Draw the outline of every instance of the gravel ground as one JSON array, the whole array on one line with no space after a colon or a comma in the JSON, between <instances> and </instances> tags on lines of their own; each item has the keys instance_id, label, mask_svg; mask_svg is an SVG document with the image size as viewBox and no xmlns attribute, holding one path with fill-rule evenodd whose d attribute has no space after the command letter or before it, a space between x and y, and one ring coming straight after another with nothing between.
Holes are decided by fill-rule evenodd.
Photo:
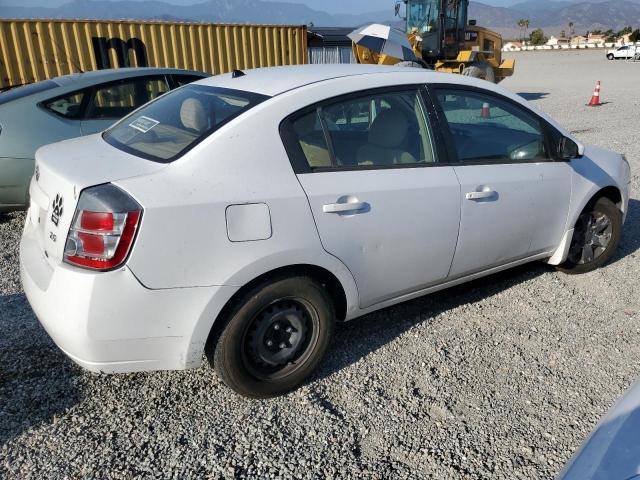
<instances>
[{"instance_id":1,"label":"gravel ground","mask_svg":"<svg viewBox=\"0 0 640 480\"><path fill-rule=\"evenodd\" d=\"M361 478L546 479L554 476L618 396L635 380L640 364L640 344L638 259L640 202L634 194L621 250L613 263L601 270L585 276L564 276L541 264L531 265L386 310L340 327L325 363L310 383L289 396L269 401L247 401L226 389L208 366L196 371L103 376L84 372L64 357L39 326L21 292L18 276L17 246L24 215L15 213L0 219L0 476L4 478ZM636 86L640 64L606 61L602 52L533 52L517 55L518 71L504 86L525 95L576 133L582 140L626 153L633 166L633 187L637 192L640 149L635 122L640 108L640 94ZM610 103L596 110L585 107L597 79L603 80L603 100Z\"/></svg>"}]
</instances>

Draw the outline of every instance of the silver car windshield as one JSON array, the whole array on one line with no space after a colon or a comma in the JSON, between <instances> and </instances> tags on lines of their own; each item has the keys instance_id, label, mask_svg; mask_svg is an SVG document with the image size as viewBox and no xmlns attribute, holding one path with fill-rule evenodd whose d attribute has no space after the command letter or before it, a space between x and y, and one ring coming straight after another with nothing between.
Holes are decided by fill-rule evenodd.
<instances>
[{"instance_id":1,"label":"silver car windshield","mask_svg":"<svg viewBox=\"0 0 640 480\"><path fill-rule=\"evenodd\" d=\"M266 96L248 92L200 85L188 85L167 94L144 106L119 122L103 134L105 141L118 148L134 155L158 162L167 163L177 159L223 125L265 100Z\"/></svg>"}]
</instances>

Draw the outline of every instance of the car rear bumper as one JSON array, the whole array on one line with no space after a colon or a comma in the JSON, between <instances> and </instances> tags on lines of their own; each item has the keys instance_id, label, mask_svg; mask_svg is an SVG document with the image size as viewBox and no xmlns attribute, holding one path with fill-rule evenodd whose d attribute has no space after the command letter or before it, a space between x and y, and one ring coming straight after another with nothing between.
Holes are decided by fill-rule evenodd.
<instances>
[{"instance_id":1,"label":"car rear bumper","mask_svg":"<svg viewBox=\"0 0 640 480\"><path fill-rule=\"evenodd\" d=\"M41 324L57 345L74 361L90 371L107 373L194 368L200 366L205 343L213 321L225 303L238 288L232 287L217 287L152 290L145 288L127 267L112 272L95 273L64 265L52 268L45 258L34 235L36 231L27 225L20 246L20 274L25 294Z\"/></svg>"}]
</instances>

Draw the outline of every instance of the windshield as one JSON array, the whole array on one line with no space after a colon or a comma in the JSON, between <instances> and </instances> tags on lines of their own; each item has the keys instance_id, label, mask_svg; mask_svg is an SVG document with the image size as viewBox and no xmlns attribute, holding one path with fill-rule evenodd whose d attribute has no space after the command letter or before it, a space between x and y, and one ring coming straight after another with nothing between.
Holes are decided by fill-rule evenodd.
<instances>
[{"instance_id":1,"label":"windshield","mask_svg":"<svg viewBox=\"0 0 640 480\"><path fill-rule=\"evenodd\" d=\"M434 31L437 29L441 0L410 0L407 5L407 31L411 32L415 30L419 33L424 33Z\"/></svg>"},{"instance_id":2,"label":"windshield","mask_svg":"<svg viewBox=\"0 0 640 480\"><path fill-rule=\"evenodd\" d=\"M14 88L5 92L0 93L0 105L5 104L11 101L17 100L27 96L35 94L58 87L59 85L55 82L51 80L47 80Z\"/></svg>"},{"instance_id":3,"label":"windshield","mask_svg":"<svg viewBox=\"0 0 640 480\"><path fill-rule=\"evenodd\" d=\"M151 160L164 163L171 162L185 153L222 126L269 97L248 92L198 85L187 85L163 96L139 109L119 122L106 132L102 137L110 144L129 153Z\"/></svg>"}]
</instances>

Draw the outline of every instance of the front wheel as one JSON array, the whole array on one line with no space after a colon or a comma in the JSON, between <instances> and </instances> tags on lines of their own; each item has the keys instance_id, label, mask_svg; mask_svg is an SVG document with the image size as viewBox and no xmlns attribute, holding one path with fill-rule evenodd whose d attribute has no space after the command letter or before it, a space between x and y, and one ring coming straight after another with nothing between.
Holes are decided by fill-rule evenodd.
<instances>
[{"instance_id":1,"label":"front wheel","mask_svg":"<svg viewBox=\"0 0 640 480\"><path fill-rule=\"evenodd\" d=\"M251 290L238 302L214 347L214 352L207 348L207 355L218 374L227 386L244 396L255 398L268 398L284 394L300 386L319 364L329 344L335 317L333 303L325 288L310 277L298 276L264 283Z\"/></svg>"},{"instance_id":2,"label":"front wheel","mask_svg":"<svg viewBox=\"0 0 640 480\"><path fill-rule=\"evenodd\" d=\"M567 260L558 269L566 273L573 274L580 274L590 272L603 266L609 261L616 251L622 236L622 213L612 201L606 198L601 198L586 208L580 216L575 226L574 233Z\"/></svg>"},{"instance_id":3,"label":"front wheel","mask_svg":"<svg viewBox=\"0 0 640 480\"><path fill-rule=\"evenodd\" d=\"M613 54L608 54L607 57L609 60L614 60L614 58L615 58Z\"/></svg>"}]
</instances>

